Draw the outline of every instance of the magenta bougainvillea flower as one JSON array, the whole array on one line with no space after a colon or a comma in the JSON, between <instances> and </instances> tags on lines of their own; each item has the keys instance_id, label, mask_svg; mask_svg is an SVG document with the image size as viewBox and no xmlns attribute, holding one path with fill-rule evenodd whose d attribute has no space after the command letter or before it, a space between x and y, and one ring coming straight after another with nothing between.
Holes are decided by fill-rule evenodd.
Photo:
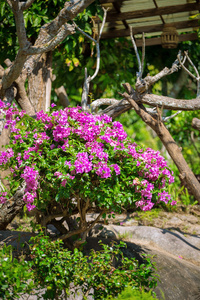
<instances>
[{"instance_id":1,"label":"magenta bougainvillea flower","mask_svg":"<svg viewBox=\"0 0 200 300\"><path fill-rule=\"evenodd\" d=\"M38 112L35 120L21 112L14 106L7 106L0 100L0 109L5 113L6 127L10 126L11 132L11 140L6 150L0 152L0 168L12 168L10 179L12 193L24 180L26 184L24 199L29 210L35 206L42 207L52 199L58 201L63 201L64 197L71 200L78 192L80 197L89 199L97 205L109 211L118 212L123 206L138 207L144 210L149 210L161 202L175 204L175 202L167 192L167 186L174 181L173 175L164 159L159 152L149 148L145 149L128 139L121 123L114 121L107 115L93 115L87 112L83 112L80 107L67 108L46 113L42 111ZM9 195L1 193L0 198L1 203L5 202Z\"/></svg>"}]
</instances>

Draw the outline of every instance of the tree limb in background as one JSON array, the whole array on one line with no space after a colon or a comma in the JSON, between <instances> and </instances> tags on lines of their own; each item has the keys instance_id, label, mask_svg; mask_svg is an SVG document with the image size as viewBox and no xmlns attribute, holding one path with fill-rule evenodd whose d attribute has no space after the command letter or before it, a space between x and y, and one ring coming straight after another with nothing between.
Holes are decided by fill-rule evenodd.
<instances>
[{"instance_id":1,"label":"tree limb in background","mask_svg":"<svg viewBox=\"0 0 200 300\"><path fill-rule=\"evenodd\" d=\"M197 69L190 58L189 57L187 51L184 51L184 56L185 54L184 61L181 61L181 54L179 51L178 57L177 55L180 64L183 69L194 79L197 81L197 98L200 98L200 78L199 73ZM188 68L184 65L184 63L186 59L187 59L187 60L194 70L196 74L196 76L190 72Z\"/></svg>"},{"instance_id":2,"label":"tree limb in background","mask_svg":"<svg viewBox=\"0 0 200 300\"><path fill-rule=\"evenodd\" d=\"M37 40L36 40L32 49L29 48L30 54L36 54L37 51L42 54L41 50L48 51L53 50L60 42L70 34L73 34L74 30L73 26L66 23L71 20L72 20L81 12L95 0L73 0L65 2L64 7L59 13L55 19L41 27ZM26 68L27 68L29 72L32 72L40 56L38 53L35 57L31 56L28 60L26 64ZM41 47L42 49L37 49L37 47Z\"/></svg>"},{"instance_id":3,"label":"tree limb in background","mask_svg":"<svg viewBox=\"0 0 200 300\"><path fill-rule=\"evenodd\" d=\"M89 106L88 102L88 98L90 82L96 77L99 71L100 63L100 47L99 43L103 29L104 28L107 14L107 10L104 8L103 7L104 13L103 20L101 26L101 27L96 40L86 33L81 29L77 26L75 22L73 22L75 28L88 38L95 43L96 47L97 55L96 69L93 75L92 76L88 76L87 73L87 68L85 68L85 78L83 86L82 98L81 103L82 110L84 111L88 110Z\"/></svg>"},{"instance_id":4,"label":"tree limb in background","mask_svg":"<svg viewBox=\"0 0 200 300\"><path fill-rule=\"evenodd\" d=\"M6 69L0 81L0 97L3 98L6 89L10 87L14 81L18 78L26 62L26 67L30 73L33 69L41 53L49 51L53 49L69 34L73 34L74 30L73 26L65 23L71 20L79 13L85 9L88 5L95 1L93 0L75 0L68 2L67 0L64 7L55 19L41 27L39 35L33 47L27 39L24 23L23 10L29 8L34 1L29 0L25 2L21 2L18 0L8 0L7 2L13 11L15 18L18 39L20 48L14 62L10 67Z\"/></svg>"},{"instance_id":5,"label":"tree limb in background","mask_svg":"<svg viewBox=\"0 0 200 300\"><path fill-rule=\"evenodd\" d=\"M91 105L91 109L92 113L96 112L97 114L97 110L100 106L104 105L108 105L119 104L120 100L117 100L113 98L101 98L99 99L95 99L97 100L93 101Z\"/></svg>"},{"instance_id":6,"label":"tree limb in background","mask_svg":"<svg viewBox=\"0 0 200 300\"><path fill-rule=\"evenodd\" d=\"M141 79L142 78L143 68L142 69L144 61L142 64L141 62L139 54L137 48L133 35L132 26L130 26L130 35L132 43L136 56L137 59L139 72L137 72L137 79ZM144 42L144 37L143 39L143 44ZM142 45L142 49L144 48Z\"/></svg>"},{"instance_id":7,"label":"tree limb in background","mask_svg":"<svg viewBox=\"0 0 200 300\"><path fill-rule=\"evenodd\" d=\"M24 11L30 7L34 2L36 0L28 0L24 2L20 2L21 7L22 11Z\"/></svg>"},{"instance_id":8,"label":"tree limb in background","mask_svg":"<svg viewBox=\"0 0 200 300\"><path fill-rule=\"evenodd\" d=\"M200 192L199 183L195 176L189 167L182 154L180 149L172 137L167 129L164 125L161 120L161 114L158 109L158 113L157 118L154 118L150 115L126 93L123 93L122 96L129 102L136 112L142 119L145 123L153 129L159 137L166 149L176 165L180 173L180 176L185 179L185 180L187 184L191 189L191 191L197 201L200 203Z\"/></svg>"},{"instance_id":9,"label":"tree limb in background","mask_svg":"<svg viewBox=\"0 0 200 300\"><path fill-rule=\"evenodd\" d=\"M55 90L56 93L59 99L62 106L64 107L68 107L69 105L69 99L65 89L64 86L62 86L56 89Z\"/></svg>"},{"instance_id":10,"label":"tree limb in background","mask_svg":"<svg viewBox=\"0 0 200 300\"><path fill-rule=\"evenodd\" d=\"M192 126L195 130L196 129L200 131L200 119L196 118L193 118L192 122Z\"/></svg>"}]
</instances>

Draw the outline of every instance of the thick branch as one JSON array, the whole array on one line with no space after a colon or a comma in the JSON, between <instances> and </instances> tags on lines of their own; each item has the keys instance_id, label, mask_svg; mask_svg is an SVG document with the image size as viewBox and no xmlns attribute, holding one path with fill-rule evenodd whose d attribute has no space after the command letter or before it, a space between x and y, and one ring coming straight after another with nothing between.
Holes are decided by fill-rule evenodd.
<instances>
[{"instance_id":1,"label":"thick branch","mask_svg":"<svg viewBox=\"0 0 200 300\"><path fill-rule=\"evenodd\" d=\"M35 115L35 111L34 108L31 103L27 95L25 88L24 83L21 79L21 76L15 81L17 86L17 91L16 100L22 109L25 110L28 115L33 116Z\"/></svg>"},{"instance_id":2,"label":"thick branch","mask_svg":"<svg viewBox=\"0 0 200 300\"><path fill-rule=\"evenodd\" d=\"M161 79L166 76L178 71L178 67L177 64L174 63L170 69L166 67L164 69L154 76L148 76L144 78L144 80L147 84L148 88Z\"/></svg>"},{"instance_id":3,"label":"thick branch","mask_svg":"<svg viewBox=\"0 0 200 300\"><path fill-rule=\"evenodd\" d=\"M16 1L12 0L11 5L13 6L14 12L16 15L16 22L18 38L19 38L20 49L12 66L5 71L2 81L2 86L3 92L18 78L23 67L28 57L26 56L41 53L49 51L53 49L69 34L73 33L73 26L65 23L68 21L73 19L77 14L81 12L90 4L95 0L76 0L68 2L66 0L65 6L54 20L47 24L42 27L39 34L34 46L31 48L29 42L27 42L24 24L23 15L21 8L23 9L27 7L26 5L32 5L31 1L27 1L26 4L22 4L19 8L19 0ZM30 57L27 63L27 68L30 72L34 69L34 64L37 60L37 57Z\"/></svg>"},{"instance_id":4,"label":"thick branch","mask_svg":"<svg viewBox=\"0 0 200 300\"><path fill-rule=\"evenodd\" d=\"M69 99L65 89L64 86L62 86L57 89L55 89L55 91L59 99L62 106L64 107L68 107L69 105Z\"/></svg>"},{"instance_id":5,"label":"thick branch","mask_svg":"<svg viewBox=\"0 0 200 300\"><path fill-rule=\"evenodd\" d=\"M45 52L48 52L52 50L68 36L68 35L73 34L75 33L74 26L69 24L64 24L60 29L56 35L49 41L46 43L41 44L43 45L34 46L30 47L27 51L27 55L30 55L41 54Z\"/></svg>"},{"instance_id":6,"label":"thick branch","mask_svg":"<svg viewBox=\"0 0 200 300\"><path fill-rule=\"evenodd\" d=\"M92 112L96 112L97 108L103 105L108 105L119 104L120 100L117 100L113 98L99 98L101 99L96 99L96 100L92 102L91 107Z\"/></svg>"},{"instance_id":7,"label":"thick branch","mask_svg":"<svg viewBox=\"0 0 200 300\"><path fill-rule=\"evenodd\" d=\"M98 114L102 115L105 114L106 114L114 119L123 113L124 113L132 108L132 107L128 101L124 100L123 101L123 102L116 100L117 101L119 102L117 103L109 106Z\"/></svg>"},{"instance_id":8,"label":"thick branch","mask_svg":"<svg viewBox=\"0 0 200 300\"><path fill-rule=\"evenodd\" d=\"M61 10L56 18L50 22L44 25L40 30L38 38L35 43L35 47L36 46L48 43L53 38L57 35L60 30L61 27L69 21L74 19L78 13L79 14L81 12L95 0L74 0L70 2L66 1L63 9Z\"/></svg>"},{"instance_id":9,"label":"thick branch","mask_svg":"<svg viewBox=\"0 0 200 300\"><path fill-rule=\"evenodd\" d=\"M165 109L175 110L182 111L189 111L200 110L200 103L199 99L193 99L189 100L177 99L165 96L160 96L152 94L137 95L137 93L132 93L131 98L138 103L141 103L149 105L153 107L162 107ZM131 109L131 105L125 100L122 102L118 100L111 98L110 101L107 97L106 99L98 99L92 103L92 109L93 111L98 107L102 105L109 105L111 101L111 103L112 104L98 114L106 114L112 117L113 119L125 112Z\"/></svg>"},{"instance_id":10,"label":"thick branch","mask_svg":"<svg viewBox=\"0 0 200 300\"><path fill-rule=\"evenodd\" d=\"M10 68L6 69L6 70L3 76L2 81L2 90L4 91L11 86L14 81L18 78L22 70L27 57L27 55L24 50L19 50L19 51L16 57L14 62Z\"/></svg>"},{"instance_id":11,"label":"thick branch","mask_svg":"<svg viewBox=\"0 0 200 300\"><path fill-rule=\"evenodd\" d=\"M181 61L181 53L179 53L177 57L178 57L179 62L181 66L191 77L197 81L197 98L200 98L200 78L199 73L196 67L193 63L189 56L188 55L187 51L184 52L185 56L183 61ZM184 64L186 59L187 59L190 64L194 70L196 74L196 76L191 73L188 68L186 68Z\"/></svg>"},{"instance_id":12,"label":"thick branch","mask_svg":"<svg viewBox=\"0 0 200 300\"><path fill-rule=\"evenodd\" d=\"M30 7L34 2L36 0L27 0L26 2L22 2L20 3L22 11L24 11Z\"/></svg>"},{"instance_id":13,"label":"thick branch","mask_svg":"<svg viewBox=\"0 0 200 300\"><path fill-rule=\"evenodd\" d=\"M160 96L152 94L145 94L141 99L140 101L144 104L147 104L154 107L162 107L165 109L176 110L189 111L200 110L200 103L199 99L184 100L182 99L176 99L165 96Z\"/></svg>"},{"instance_id":14,"label":"thick branch","mask_svg":"<svg viewBox=\"0 0 200 300\"><path fill-rule=\"evenodd\" d=\"M12 5L12 9L14 14L16 26L17 35L18 39L19 45L21 49L26 48L29 43L27 39L25 26L24 21L23 13L21 9L21 6L19 0L11 0Z\"/></svg>"},{"instance_id":15,"label":"thick branch","mask_svg":"<svg viewBox=\"0 0 200 300\"><path fill-rule=\"evenodd\" d=\"M58 15L51 23L47 25L47 29L54 27L54 32L52 32L53 34L56 33L55 31L58 31L61 26L67 22L75 18L77 14L78 14L88 7L90 4L94 2L94 0L74 0L69 2L67 1L66 0L65 5Z\"/></svg>"},{"instance_id":16,"label":"thick branch","mask_svg":"<svg viewBox=\"0 0 200 300\"><path fill-rule=\"evenodd\" d=\"M193 118L192 122L192 126L195 130L196 129L200 131L200 119L196 118Z\"/></svg>"},{"instance_id":17,"label":"thick branch","mask_svg":"<svg viewBox=\"0 0 200 300\"><path fill-rule=\"evenodd\" d=\"M5 230L7 226L22 209L25 204L23 198L25 186L25 184L17 190L13 197L6 202L6 203L1 206L0 213L0 230Z\"/></svg>"}]
</instances>

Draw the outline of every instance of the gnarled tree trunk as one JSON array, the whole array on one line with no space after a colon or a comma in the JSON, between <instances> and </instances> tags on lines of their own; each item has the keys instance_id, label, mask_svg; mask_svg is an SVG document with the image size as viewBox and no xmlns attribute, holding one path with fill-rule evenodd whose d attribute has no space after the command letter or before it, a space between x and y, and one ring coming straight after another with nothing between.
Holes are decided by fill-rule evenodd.
<instances>
[{"instance_id":1,"label":"gnarled tree trunk","mask_svg":"<svg viewBox=\"0 0 200 300\"><path fill-rule=\"evenodd\" d=\"M8 224L11 223L15 216L20 212L21 212L23 207L24 207L25 203L23 199L25 185L21 186L10 200L5 203L1 205L0 210L0 230L5 230Z\"/></svg>"},{"instance_id":2,"label":"gnarled tree trunk","mask_svg":"<svg viewBox=\"0 0 200 300\"><path fill-rule=\"evenodd\" d=\"M51 92L51 88L52 84L51 77L52 54L53 53L49 52L47 53L43 53L40 58L38 62L32 72L29 76L28 81L28 92L29 98L36 112L43 110L43 111L47 111L50 106Z\"/></svg>"}]
</instances>

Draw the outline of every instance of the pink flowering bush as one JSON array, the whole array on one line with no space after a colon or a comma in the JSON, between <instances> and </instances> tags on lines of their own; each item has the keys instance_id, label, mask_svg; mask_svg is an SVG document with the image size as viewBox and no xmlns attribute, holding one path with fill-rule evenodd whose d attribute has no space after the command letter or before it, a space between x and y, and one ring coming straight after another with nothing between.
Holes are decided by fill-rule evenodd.
<instances>
[{"instance_id":1,"label":"pink flowering bush","mask_svg":"<svg viewBox=\"0 0 200 300\"><path fill-rule=\"evenodd\" d=\"M145 149L130 141L121 124L106 115L94 115L82 111L80 107L66 108L62 110L45 113L41 111L37 113L36 119L29 117L15 107L8 107L1 102L0 107L5 113L6 127L10 126L11 132L10 143L7 147L6 151L2 151L0 155L0 168L10 168L11 172L10 179L11 191L0 195L1 204L25 181L26 185L24 200L29 211L36 206L43 216L53 215L53 207L58 216L62 212L66 220L72 216L76 216L77 226L73 231L77 233L79 227L89 228L94 224L87 222L85 216L88 211L95 207L102 215L108 212L120 212L124 208L139 208L143 210L151 210L155 204L162 202L174 204L167 192L167 185L172 183L174 179L165 160L160 153L149 148ZM68 229L68 238L70 235L70 229ZM50 216L47 220L52 220Z\"/></svg>"}]
</instances>

